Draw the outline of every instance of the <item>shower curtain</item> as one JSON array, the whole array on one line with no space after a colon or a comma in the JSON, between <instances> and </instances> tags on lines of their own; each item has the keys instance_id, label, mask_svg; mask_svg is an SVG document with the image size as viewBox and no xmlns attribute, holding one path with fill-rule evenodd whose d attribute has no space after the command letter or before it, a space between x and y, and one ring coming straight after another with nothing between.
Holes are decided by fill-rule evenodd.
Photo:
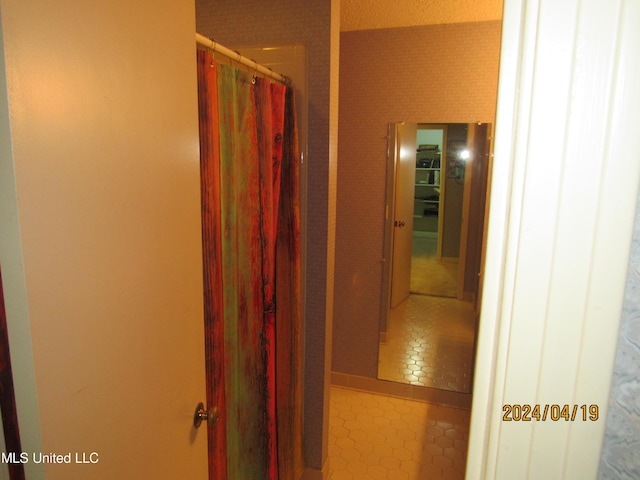
<instances>
[{"instance_id":1,"label":"shower curtain","mask_svg":"<svg viewBox=\"0 0 640 480\"><path fill-rule=\"evenodd\" d=\"M252 75L233 66L216 64L209 51L197 51L200 126L205 317L205 347L207 375L207 402L218 407L220 415L217 425L209 428L210 479L298 479L302 472L302 414L300 272L297 133L292 89Z\"/></svg>"}]
</instances>

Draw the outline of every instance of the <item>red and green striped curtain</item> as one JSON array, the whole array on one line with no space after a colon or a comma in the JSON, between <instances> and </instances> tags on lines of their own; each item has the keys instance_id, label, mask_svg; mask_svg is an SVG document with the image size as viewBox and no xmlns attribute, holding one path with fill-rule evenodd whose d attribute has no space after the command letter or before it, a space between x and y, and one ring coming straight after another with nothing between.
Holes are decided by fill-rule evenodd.
<instances>
[{"instance_id":1,"label":"red and green striped curtain","mask_svg":"<svg viewBox=\"0 0 640 480\"><path fill-rule=\"evenodd\" d=\"M205 324L208 403L220 408L220 422L209 430L210 479L298 479L302 472L302 418L300 268L298 182L298 151L292 88L252 75L233 66L216 64L208 51L198 51L198 71L201 159Z\"/></svg>"}]
</instances>

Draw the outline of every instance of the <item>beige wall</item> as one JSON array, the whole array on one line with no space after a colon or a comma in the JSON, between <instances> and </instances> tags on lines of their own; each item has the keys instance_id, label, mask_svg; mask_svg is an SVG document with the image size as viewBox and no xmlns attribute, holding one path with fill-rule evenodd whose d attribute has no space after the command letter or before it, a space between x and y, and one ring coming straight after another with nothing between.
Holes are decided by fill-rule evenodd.
<instances>
[{"instance_id":1,"label":"beige wall","mask_svg":"<svg viewBox=\"0 0 640 480\"><path fill-rule=\"evenodd\" d=\"M401 121L432 123L494 122L497 88L501 23L497 21L429 26L380 30L345 32L341 34L338 199L336 239L336 268L334 314L333 371L371 377L377 377L378 327L380 319L386 162L387 123Z\"/></svg>"},{"instance_id":2,"label":"beige wall","mask_svg":"<svg viewBox=\"0 0 640 480\"><path fill-rule=\"evenodd\" d=\"M492 21L502 19L503 0L458 0L454 2L447 0L431 0L427 2L416 0L402 0L398 1L380 0L341 0L342 17L341 30L346 31L393 28L442 24ZM362 11L366 8L366 12Z\"/></svg>"}]
</instances>

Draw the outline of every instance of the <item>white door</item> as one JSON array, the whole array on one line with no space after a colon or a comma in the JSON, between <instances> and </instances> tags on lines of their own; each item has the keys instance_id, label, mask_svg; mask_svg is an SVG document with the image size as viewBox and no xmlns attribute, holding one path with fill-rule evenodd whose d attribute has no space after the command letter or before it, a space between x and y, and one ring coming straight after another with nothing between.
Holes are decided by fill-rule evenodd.
<instances>
[{"instance_id":1,"label":"white door","mask_svg":"<svg viewBox=\"0 0 640 480\"><path fill-rule=\"evenodd\" d=\"M20 378L16 391L23 452L62 455L61 462L24 464L27 478L66 479L188 479L207 479L207 431L192 427L196 404L205 400L201 234L197 96L193 7L177 1L158 9L148 9L144 2L125 0L86 4L75 0L62 0L55 5L26 0L2 3L2 32L6 71L8 103L0 102L0 114L7 122L0 130L1 139L12 144L2 146L0 229L4 233L0 248L15 379Z\"/></svg>"},{"instance_id":2,"label":"white door","mask_svg":"<svg viewBox=\"0 0 640 480\"><path fill-rule=\"evenodd\" d=\"M403 123L397 123L395 127L395 191L392 224L393 236L391 280L391 308L395 308L410 295L410 284L413 232L413 225L416 159L416 146L417 124ZM394 129L392 124L392 134Z\"/></svg>"}]
</instances>

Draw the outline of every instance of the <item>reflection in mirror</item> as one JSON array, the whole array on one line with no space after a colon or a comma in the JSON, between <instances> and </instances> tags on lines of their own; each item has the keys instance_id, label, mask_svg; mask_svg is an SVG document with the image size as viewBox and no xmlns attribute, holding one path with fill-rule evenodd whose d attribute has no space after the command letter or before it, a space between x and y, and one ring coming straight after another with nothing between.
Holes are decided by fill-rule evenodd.
<instances>
[{"instance_id":1,"label":"reflection in mirror","mask_svg":"<svg viewBox=\"0 0 640 480\"><path fill-rule=\"evenodd\" d=\"M389 179L388 204L392 213L387 229L386 256L392 263L384 282L389 285L388 320L381 330L378 371L380 379L464 393L471 391L475 337L477 322L476 314L482 251L485 202L490 156L490 126L486 124L403 124L390 124Z\"/></svg>"}]
</instances>

